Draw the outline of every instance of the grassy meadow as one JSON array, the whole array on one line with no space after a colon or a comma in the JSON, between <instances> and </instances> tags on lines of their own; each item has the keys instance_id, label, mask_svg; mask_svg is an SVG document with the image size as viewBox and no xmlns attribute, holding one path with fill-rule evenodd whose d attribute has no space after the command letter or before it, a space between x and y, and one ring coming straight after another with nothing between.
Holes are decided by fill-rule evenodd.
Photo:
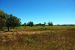
<instances>
[{"instance_id":1,"label":"grassy meadow","mask_svg":"<svg viewBox=\"0 0 75 50\"><path fill-rule=\"evenodd\" d=\"M0 50L75 50L75 26L39 26L35 27L37 26L30 27L26 26L27 27L23 26L20 26L22 27L17 27L12 31L7 32L5 31L1 31L0 34Z\"/></svg>"},{"instance_id":2,"label":"grassy meadow","mask_svg":"<svg viewBox=\"0 0 75 50\"><path fill-rule=\"evenodd\" d=\"M38 31L51 30L74 30L75 28L75 26L32 26L34 27L26 26L19 26L21 27L17 27L13 30L16 31Z\"/></svg>"}]
</instances>

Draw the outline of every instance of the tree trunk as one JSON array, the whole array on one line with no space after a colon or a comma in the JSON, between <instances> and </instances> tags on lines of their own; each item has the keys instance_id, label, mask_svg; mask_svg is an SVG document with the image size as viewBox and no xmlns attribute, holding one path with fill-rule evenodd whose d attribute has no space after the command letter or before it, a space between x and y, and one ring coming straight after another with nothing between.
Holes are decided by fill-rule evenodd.
<instances>
[{"instance_id":1,"label":"tree trunk","mask_svg":"<svg viewBox=\"0 0 75 50\"><path fill-rule=\"evenodd\" d=\"M9 28L8 26L8 30L9 32Z\"/></svg>"}]
</instances>

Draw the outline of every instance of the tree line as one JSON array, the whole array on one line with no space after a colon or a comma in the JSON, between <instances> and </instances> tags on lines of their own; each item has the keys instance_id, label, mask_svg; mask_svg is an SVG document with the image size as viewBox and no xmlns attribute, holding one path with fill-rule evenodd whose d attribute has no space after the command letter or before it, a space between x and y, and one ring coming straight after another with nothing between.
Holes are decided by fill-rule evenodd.
<instances>
[{"instance_id":1,"label":"tree line","mask_svg":"<svg viewBox=\"0 0 75 50\"><path fill-rule=\"evenodd\" d=\"M24 26L30 26L31 27L35 25L36 26L46 26L46 22L45 21L43 25L42 23L35 24L31 21L27 23L21 24L20 18L16 18L18 17L11 15L13 14L8 14L1 10L0 11L0 30L3 30L4 27L8 27L7 28L9 32L10 28L15 28L15 27L23 25ZM48 22L48 25L51 26L54 24L52 22Z\"/></svg>"},{"instance_id":2,"label":"tree line","mask_svg":"<svg viewBox=\"0 0 75 50\"><path fill-rule=\"evenodd\" d=\"M4 27L8 27L7 28L9 32L10 28L14 28L18 26L31 26L29 27L36 26L53 26L53 23L51 22L47 22L49 23L44 22L42 25L42 23L34 24L34 22L33 21L29 21L28 23L21 24L20 18L18 18L15 16L11 14L8 14L1 10L0 11L0 31L2 31ZM56 26L75 26L75 24L67 24L59 25L59 24Z\"/></svg>"},{"instance_id":3,"label":"tree line","mask_svg":"<svg viewBox=\"0 0 75 50\"><path fill-rule=\"evenodd\" d=\"M44 22L42 25L42 23L34 24L34 22L30 21L27 23L22 24L22 26L31 26L29 27L36 26L53 26L53 23L51 22L47 22L49 23Z\"/></svg>"}]
</instances>

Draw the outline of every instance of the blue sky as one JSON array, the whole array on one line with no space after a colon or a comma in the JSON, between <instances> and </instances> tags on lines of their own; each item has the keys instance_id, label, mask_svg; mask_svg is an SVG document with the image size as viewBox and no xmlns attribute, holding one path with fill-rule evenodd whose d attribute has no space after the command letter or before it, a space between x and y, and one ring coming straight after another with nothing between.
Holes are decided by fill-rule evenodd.
<instances>
[{"instance_id":1,"label":"blue sky","mask_svg":"<svg viewBox=\"0 0 75 50\"><path fill-rule=\"evenodd\" d=\"M35 23L40 23L49 22L49 21L54 23L55 24L75 24L75 0L0 0L0 9L1 9L7 13L10 14L12 14L18 17L19 18L21 18L21 22L24 23L24 22L33 21Z\"/></svg>"}]
</instances>

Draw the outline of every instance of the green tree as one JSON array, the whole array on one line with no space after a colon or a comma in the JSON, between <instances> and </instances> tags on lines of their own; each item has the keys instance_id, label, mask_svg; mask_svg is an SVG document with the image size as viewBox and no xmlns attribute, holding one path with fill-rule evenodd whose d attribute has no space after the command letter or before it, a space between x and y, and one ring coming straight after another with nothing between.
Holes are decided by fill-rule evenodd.
<instances>
[{"instance_id":1,"label":"green tree","mask_svg":"<svg viewBox=\"0 0 75 50\"><path fill-rule=\"evenodd\" d=\"M45 24L39 23L35 25L37 26L45 26L46 24L46 22L43 23Z\"/></svg>"},{"instance_id":2,"label":"green tree","mask_svg":"<svg viewBox=\"0 0 75 50\"><path fill-rule=\"evenodd\" d=\"M32 26L30 27L34 26L34 23L31 21L27 23L27 26Z\"/></svg>"},{"instance_id":3,"label":"green tree","mask_svg":"<svg viewBox=\"0 0 75 50\"><path fill-rule=\"evenodd\" d=\"M43 26L46 26L46 22L44 22Z\"/></svg>"},{"instance_id":4,"label":"green tree","mask_svg":"<svg viewBox=\"0 0 75 50\"><path fill-rule=\"evenodd\" d=\"M52 22L48 22L48 26L53 26L53 23Z\"/></svg>"},{"instance_id":5,"label":"green tree","mask_svg":"<svg viewBox=\"0 0 75 50\"><path fill-rule=\"evenodd\" d=\"M24 22L23 26L27 26L26 22L25 24Z\"/></svg>"},{"instance_id":6,"label":"green tree","mask_svg":"<svg viewBox=\"0 0 75 50\"><path fill-rule=\"evenodd\" d=\"M10 28L15 28L15 27L20 25L21 21L20 23L20 19L14 16L10 15L8 19L7 17L6 24L7 27L9 32L9 28L12 27Z\"/></svg>"},{"instance_id":7,"label":"green tree","mask_svg":"<svg viewBox=\"0 0 75 50\"><path fill-rule=\"evenodd\" d=\"M41 23L37 23L39 24L36 24L36 26L41 26Z\"/></svg>"},{"instance_id":8,"label":"green tree","mask_svg":"<svg viewBox=\"0 0 75 50\"><path fill-rule=\"evenodd\" d=\"M1 9L0 11L0 30L3 30L4 25L5 26L6 19L6 15Z\"/></svg>"}]
</instances>

